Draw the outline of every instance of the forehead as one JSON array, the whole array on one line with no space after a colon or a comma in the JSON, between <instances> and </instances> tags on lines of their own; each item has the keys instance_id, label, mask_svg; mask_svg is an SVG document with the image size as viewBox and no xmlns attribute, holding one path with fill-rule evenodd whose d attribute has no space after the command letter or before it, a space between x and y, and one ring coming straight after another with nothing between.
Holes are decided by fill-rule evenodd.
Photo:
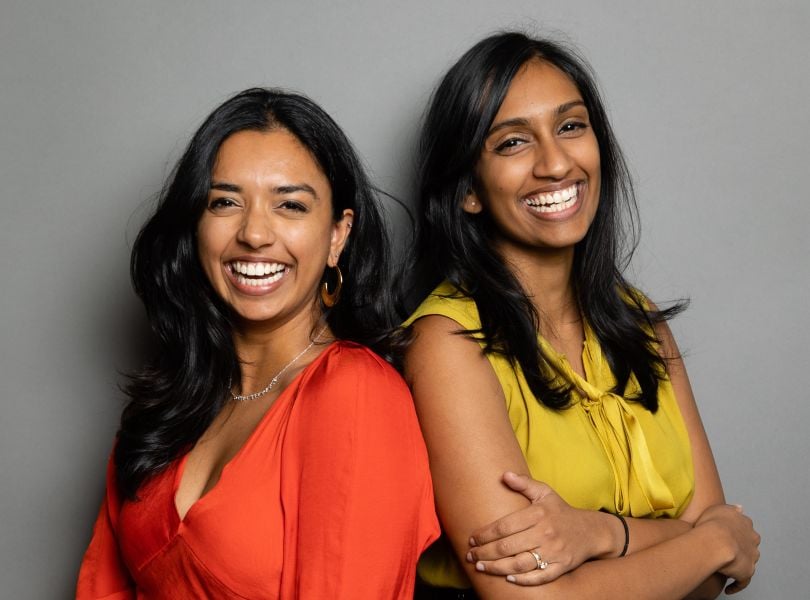
<instances>
[{"instance_id":1,"label":"forehead","mask_svg":"<svg viewBox=\"0 0 810 600\"><path fill-rule=\"evenodd\" d=\"M291 181L307 183L311 186L329 189L329 183L325 175L309 149L301 143L297 137L285 129L276 129L269 131L255 131L249 130L237 132L226 138L219 148L212 173L214 179L234 180L234 183L247 183L251 181L268 184L287 183Z\"/></svg>"},{"instance_id":2,"label":"forehead","mask_svg":"<svg viewBox=\"0 0 810 600\"><path fill-rule=\"evenodd\" d=\"M523 64L513 79L496 116L496 120L552 111L561 105L576 100L582 100L582 96L577 87L568 75L552 64L540 58L534 58Z\"/></svg>"}]
</instances>

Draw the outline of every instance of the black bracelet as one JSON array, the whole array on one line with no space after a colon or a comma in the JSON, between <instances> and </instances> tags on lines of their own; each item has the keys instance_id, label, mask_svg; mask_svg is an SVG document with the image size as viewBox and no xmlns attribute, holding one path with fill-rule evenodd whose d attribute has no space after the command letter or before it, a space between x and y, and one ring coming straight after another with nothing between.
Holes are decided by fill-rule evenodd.
<instances>
[{"instance_id":1,"label":"black bracelet","mask_svg":"<svg viewBox=\"0 0 810 600\"><path fill-rule=\"evenodd\" d=\"M625 540L623 548L621 552L618 557L620 558L626 556L629 544L629 529L625 519L622 515L608 511L604 509L600 509L600 511L614 516L618 518L621 522L623 526L625 535Z\"/></svg>"}]
</instances>

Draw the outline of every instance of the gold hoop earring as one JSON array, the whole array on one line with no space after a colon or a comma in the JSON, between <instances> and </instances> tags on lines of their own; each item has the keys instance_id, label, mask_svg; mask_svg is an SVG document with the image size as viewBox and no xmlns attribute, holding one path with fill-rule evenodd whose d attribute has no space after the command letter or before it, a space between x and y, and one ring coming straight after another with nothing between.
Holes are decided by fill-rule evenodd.
<instances>
[{"instance_id":1,"label":"gold hoop earring","mask_svg":"<svg viewBox=\"0 0 810 600\"><path fill-rule=\"evenodd\" d=\"M330 308L337 304L339 300L343 282L342 272L337 264L334 268L336 272L336 285L333 291L330 293L328 289L328 285L327 281L322 282L320 293L323 304L328 308Z\"/></svg>"}]
</instances>

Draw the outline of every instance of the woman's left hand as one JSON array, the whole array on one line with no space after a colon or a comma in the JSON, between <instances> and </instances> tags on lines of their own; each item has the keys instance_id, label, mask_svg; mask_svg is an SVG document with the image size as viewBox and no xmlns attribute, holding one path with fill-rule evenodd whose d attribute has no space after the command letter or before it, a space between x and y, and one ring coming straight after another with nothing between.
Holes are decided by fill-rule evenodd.
<instances>
[{"instance_id":1,"label":"woman's left hand","mask_svg":"<svg viewBox=\"0 0 810 600\"><path fill-rule=\"evenodd\" d=\"M477 570L494 575L508 575L510 581L523 585L538 585L549 582L574 569L591 558L603 557L610 554L613 540L605 525L610 516L594 511L576 509L570 506L548 485L525 476L508 472L503 475L503 482L513 490L522 494L531 501L531 505L508 515L474 532L470 540L471 548L466 557L469 562L475 562ZM600 528L607 533L599 536Z\"/></svg>"}]
</instances>

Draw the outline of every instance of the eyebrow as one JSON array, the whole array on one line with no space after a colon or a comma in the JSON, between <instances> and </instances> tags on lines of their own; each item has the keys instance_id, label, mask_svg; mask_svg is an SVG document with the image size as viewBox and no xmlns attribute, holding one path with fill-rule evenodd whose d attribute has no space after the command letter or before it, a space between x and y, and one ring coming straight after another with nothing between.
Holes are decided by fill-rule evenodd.
<instances>
[{"instance_id":1,"label":"eyebrow","mask_svg":"<svg viewBox=\"0 0 810 600\"><path fill-rule=\"evenodd\" d=\"M313 187L305 183L298 183L296 184L291 184L278 186L271 189L274 194L283 195L301 192L308 193L316 199L320 198ZM243 189L239 186L231 183L213 181L210 189L215 190L236 193L241 193Z\"/></svg>"},{"instance_id":2,"label":"eyebrow","mask_svg":"<svg viewBox=\"0 0 810 600\"><path fill-rule=\"evenodd\" d=\"M508 119L495 124L491 127L487 135L490 136L500 130L506 128L518 126L528 126L530 121L526 118L518 117L516 118ZM584 100L579 99L560 104L554 111L555 115L558 116L563 114L578 106L585 106Z\"/></svg>"}]
</instances>

